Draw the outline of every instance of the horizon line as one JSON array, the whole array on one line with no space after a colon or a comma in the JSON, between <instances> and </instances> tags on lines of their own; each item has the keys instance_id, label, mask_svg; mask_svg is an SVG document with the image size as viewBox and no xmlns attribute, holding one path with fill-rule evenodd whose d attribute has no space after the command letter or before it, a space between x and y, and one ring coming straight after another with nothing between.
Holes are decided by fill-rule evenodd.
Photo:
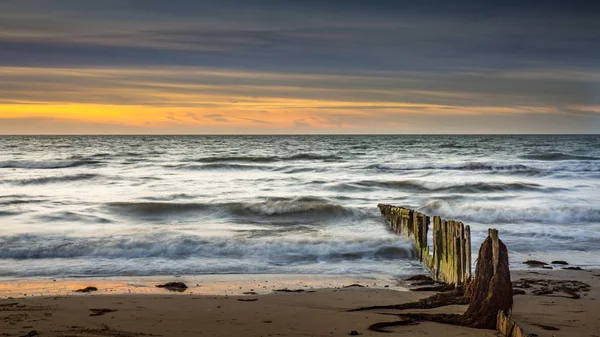
<instances>
[{"instance_id":1,"label":"horizon line","mask_svg":"<svg viewBox=\"0 0 600 337\"><path fill-rule=\"evenodd\" d=\"M46 136L50 137L57 136L600 136L600 133L346 133L296 133L278 133L234 134L204 133L192 134L177 133L171 134L167 133L163 134L154 134L150 133L146 134L127 133L119 134L117 133L113 134L109 133L97 134L72 134L68 133L54 134L0 134L0 137L29 136Z\"/></svg>"}]
</instances>

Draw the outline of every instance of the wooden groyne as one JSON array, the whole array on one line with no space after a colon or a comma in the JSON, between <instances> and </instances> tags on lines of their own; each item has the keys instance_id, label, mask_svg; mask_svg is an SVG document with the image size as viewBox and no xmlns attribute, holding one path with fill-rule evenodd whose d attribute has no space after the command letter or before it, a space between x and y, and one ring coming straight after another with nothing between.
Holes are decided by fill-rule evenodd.
<instances>
[{"instance_id":1,"label":"wooden groyne","mask_svg":"<svg viewBox=\"0 0 600 337\"><path fill-rule=\"evenodd\" d=\"M415 245L417 257L421 262L431 273L434 279L450 284L460 285L465 283L471 278L471 244L470 227L465 225L461 222L442 219L438 216L433 217L432 247L428 246L428 233L430 225L430 217L422 213L405 208L380 203L378 206L393 231L399 234L413 239Z\"/></svg>"},{"instance_id":2,"label":"wooden groyne","mask_svg":"<svg viewBox=\"0 0 600 337\"><path fill-rule=\"evenodd\" d=\"M433 278L439 281L458 286L463 290L469 288L463 295L469 297L469 305L466 312L452 323L481 328L496 328L504 337L523 337L527 336L510 315L513 303L512 286L508 264L508 252L506 246L500 241L497 229L489 228L487 237L478 253L477 274L474 278L471 271L471 242L470 227L458 221L445 220L437 216L433 216L432 237L432 246L429 246L428 233L431 223L430 217L422 213L406 208L384 204L378 206L393 232L413 239L417 257L431 273ZM443 317L439 318L435 314L428 316L429 320L448 323L447 319Z\"/></svg>"}]
</instances>

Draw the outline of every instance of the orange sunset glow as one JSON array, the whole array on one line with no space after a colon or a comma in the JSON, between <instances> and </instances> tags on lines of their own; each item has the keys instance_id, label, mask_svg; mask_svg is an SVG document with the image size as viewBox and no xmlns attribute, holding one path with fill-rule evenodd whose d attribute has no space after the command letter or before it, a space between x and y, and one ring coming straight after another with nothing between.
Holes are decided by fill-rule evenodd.
<instances>
[{"instance_id":1,"label":"orange sunset glow","mask_svg":"<svg viewBox=\"0 0 600 337\"><path fill-rule=\"evenodd\" d=\"M10 2L0 5L0 134L279 134L532 133L597 133L600 129L600 75L594 38L598 20L580 14L577 8L556 10L552 5L534 17L528 5L513 12L510 5L497 7L498 15L483 21L471 20L478 15L470 5L456 7L415 5L384 1L379 4L320 4L310 1L292 1L279 4L266 3L196 4L186 1L168 6L154 0L147 3L110 1L87 6L69 0L52 3L32 0L36 7Z\"/></svg>"}]
</instances>

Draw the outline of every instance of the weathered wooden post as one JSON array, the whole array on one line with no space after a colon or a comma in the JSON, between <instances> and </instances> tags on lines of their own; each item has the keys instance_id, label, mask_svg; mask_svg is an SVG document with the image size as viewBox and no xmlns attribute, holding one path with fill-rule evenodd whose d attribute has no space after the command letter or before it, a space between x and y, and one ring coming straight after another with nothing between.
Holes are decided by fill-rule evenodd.
<instances>
[{"instance_id":1,"label":"weathered wooden post","mask_svg":"<svg viewBox=\"0 0 600 337\"><path fill-rule=\"evenodd\" d=\"M510 277L508 254L507 249L503 242L499 238L497 229L489 229L488 236L482 244L479 251L475 275L471 284L469 294L469 307L463 316L467 324L474 327L496 329L498 313L500 310L507 316L512 309L513 301L512 285Z\"/></svg>"},{"instance_id":2,"label":"weathered wooden post","mask_svg":"<svg viewBox=\"0 0 600 337\"><path fill-rule=\"evenodd\" d=\"M381 204L377 206L388 221L392 231L412 239L414 243L417 257L432 274L436 280L458 285L467 282L471 274L471 247L470 228L461 222L444 220L437 216L433 217L432 233L433 239L433 246L428 246L428 234L431 218L424 214L405 208Z\"/></svg>"},{"instance_id":3,"label":"weathered wooden post","mask_svg":"<svg viewBox=\"0 0 600 337\"><path fill-rule=\"evenodd\" d=\"M470 279L472 274L471 271L471 258L472 260L471 251L471 243L470 226L466 225L468 226L465 226L465 242L466 272L466 279L468 280Z\"/></svg>"}]
</instances>

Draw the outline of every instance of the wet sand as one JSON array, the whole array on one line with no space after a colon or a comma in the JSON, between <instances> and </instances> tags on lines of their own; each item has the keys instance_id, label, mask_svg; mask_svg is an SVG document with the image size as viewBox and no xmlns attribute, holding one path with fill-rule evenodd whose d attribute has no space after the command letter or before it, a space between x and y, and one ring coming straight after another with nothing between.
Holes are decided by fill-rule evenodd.
<instances>
[{"instance_id":1,"label":"wet sand","mask_svg":"<svg viewBox=\"0 0 600 337\"><path fill-rule=\"evenodd\" d=\"M395 304L418 300L434 293L406 291L396 280L343 278L322 276L273 275L219 276L204 277L154 278L120 279L89 279L0 281L0 336L279 336L347 336L354 330L365 336L382 336L366 329L373 323L396 320L391 310L350 312L346 310L363 306ZM512 279L526 278L579 280L591 286L590 290L582 293L579 299L564 298L562 293L539 296L531 293L535 288L526 289L527 294L515 296L514 317L527 333L534 333L540 336L600 336L600 317L597 313L600 301L600 271L548 271L540 269L531 270L513 272ZM417 325L391 328L390 336L497 336L495 331L474 329L431 323L421 323ZM186 283L189 287L184 293L173 293L153 286L165 280ZM457 305L431 310L429 312L462 313L467 307ZM99 292L75 295L73 291L88 286L98 287ZM302 292L273 292L285 288ZM344 287L356 283L362 286ZM10 289L15 296L7 296Z\"/></svg>"}]
</instances>

